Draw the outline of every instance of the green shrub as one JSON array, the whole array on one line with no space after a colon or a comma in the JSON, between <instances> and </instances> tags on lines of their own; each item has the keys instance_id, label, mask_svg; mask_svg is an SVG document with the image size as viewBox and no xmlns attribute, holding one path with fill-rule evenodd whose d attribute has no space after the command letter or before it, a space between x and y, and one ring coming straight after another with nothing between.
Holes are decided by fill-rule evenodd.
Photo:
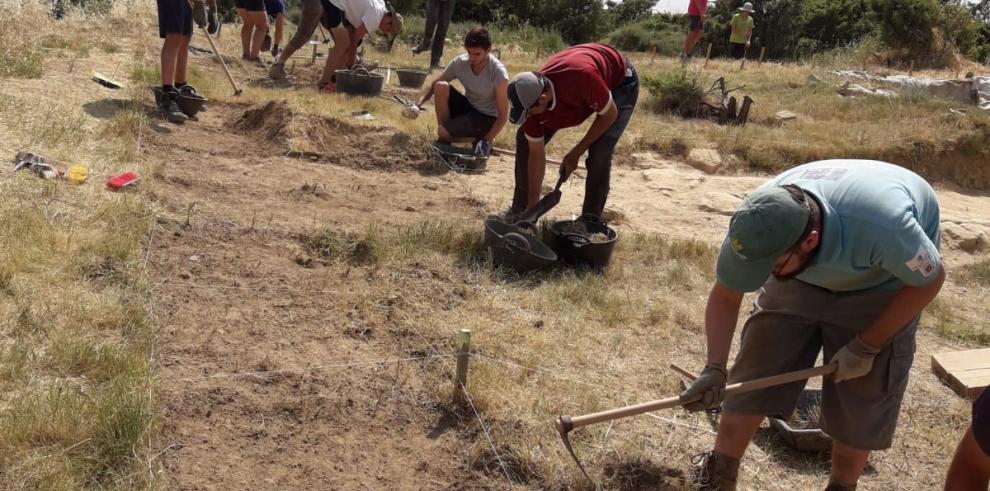
<instances>
[{"instance_id":1,"label":"green shrub","mask_svg":"<svg viewBox=\"0 0 990 491\"><path fill-rule=\"evenodd\" d=\"M656 47L658 55L673 56L680 52L684 34L682 30L676 30L671 26L664 26L659 29L652 29L649 22L638 22L621 27L610 34L607 40L610 44L621 50L647 52L651 51Z\"/></svg>"},{"instance_id":2,"label":"green shrub","mask_svg":"<svg viewBox=\"0 0 990 491\"><path fill-rule=\"evenodd\" d=\"M904 48L913 53L923 54L932 46L933 29L939 20L940 8L937 0L874 0L875 13L879 26L882 39L889 47Z\"/></svg>"},{"instance_id":3,"label":"green shrub","mask_svg":"<svg viewBox=\"0 0 990 491\"><path fill-rule=\"evenodd\" d=\"M647 76L643 80L643 84L649 92L653 99L653 110L657 112L674 113L686 116L694 112L702 100L703 90L697 78L688 76L685 70L663 73L654 77Z\"/></svg>"}]
</instances>

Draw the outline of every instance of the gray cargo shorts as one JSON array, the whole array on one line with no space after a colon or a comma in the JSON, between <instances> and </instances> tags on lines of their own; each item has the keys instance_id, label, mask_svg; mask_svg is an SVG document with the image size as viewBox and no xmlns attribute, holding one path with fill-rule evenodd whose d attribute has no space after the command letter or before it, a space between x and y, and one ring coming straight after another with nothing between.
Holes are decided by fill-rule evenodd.
<instances>
[{"instance_id":1,"label":"gray cargo shorts","mask_svg":"<svg viewBox=\"0 0 990 491\"><path fill-rule=\"evenodd\" d=\"M895 292L869 293L836 293L797 280L781 281L771 279L760 291L753 310L743 329L740 349L729 375L729 383L755 379L813 366L820 351L824 350L824 359L828 360L857 334L871 325L888 305ZM836 384L827 379L822 382L822 429L841 443L858 449L875 450L890 448L915 351L915 337L918 321L917 317L901 329L876 357L872 371L863 377ZM804 381L726 397L722 408L727 413L750 415L791 415L805 385Z\"/></svg>"}]
</instances>

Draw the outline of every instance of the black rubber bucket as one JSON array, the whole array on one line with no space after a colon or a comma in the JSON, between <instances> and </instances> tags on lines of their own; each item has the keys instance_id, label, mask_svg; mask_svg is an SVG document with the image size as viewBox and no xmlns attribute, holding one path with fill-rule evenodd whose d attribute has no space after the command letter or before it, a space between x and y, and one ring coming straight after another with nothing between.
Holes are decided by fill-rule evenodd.
<instances>
[{"instance_id":1,"label":"black rubber bucket","mask_svg":"<svg viewBox=\"0 0 990 491\"><path fill-rule=\"evenodd\" d=\"M532 272L545 269L556 263L557 257L553 250L538 238L535 230L529 229L506 223L497 218L489 217L484 222L485 228L484 243L491 253L495 264L508 268L520 273Z\"/></svg>"},{"instance_id":2,"label":"black rubber bucket","mask_svg":"<svg viewBox=\"0 0 990 491\"><path fill-rule=\"evenodd\" d=\"M353 70L335 70L337 91L345 94L358 96L373 97L380 95L384 84L385 77L381 74L369 72L361 66Z\"/></svg>"},{"instance_id":3,"label":"black rubber bucket","mask_svg":"<svg viewBox=\"0 0 990 491\"><path fill-rule=\"evenodd\" d=\"M602 270L608 265L618 237L617 232L598 216L592 215L582 215L576 220L562 220L554 222L550 227L550 246L562 261L575 266L587 266L595 270Z\"/></svg>"},{"instance_id":4,"label":"black rubber bucket","mask_svg":"<svg viewBox=\"0 0 990 491\"><path fill-rule=\"evenodd\" d=\"M400 86L406 88L412 88L419 89L423 84L427 76L427 72L415 69L396 69Z\"/></svg>"}]
</instances>

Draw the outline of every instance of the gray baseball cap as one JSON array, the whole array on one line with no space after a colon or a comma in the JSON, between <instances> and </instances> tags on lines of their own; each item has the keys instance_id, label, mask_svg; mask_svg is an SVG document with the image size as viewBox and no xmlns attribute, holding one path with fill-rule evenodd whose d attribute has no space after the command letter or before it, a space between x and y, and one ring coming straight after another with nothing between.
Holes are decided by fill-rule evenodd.
<instances>
[{"instance_id":1,"label":"gray baseball cap","mask_svg":"<svg viewBox=\"0 0 990 491\"><path fill-rule=\"evenodd\" d=\"M772 186L756 190L747 196L731 218L728 233L721 247L717 262L717 279L723 286L736 291L750 292L759 289L770 275L776 260L799 240L807 224L811 212L808 202L797 202L788 190L781 186Z\"/></svg>"},{"instance_id":2,"label":"gray baseball cap","mask_svg":"<svg viewBox=\"0 0 990 491\"><path fill-rule=\"evenodd\" d=\"M533 72L523 72L516 75L508 85L508 96L511 107L509 115L509 121L514 124L522 124L527 118L530 107L534 105L545 88L545 79Z\"/></svg>"}]
</instances>

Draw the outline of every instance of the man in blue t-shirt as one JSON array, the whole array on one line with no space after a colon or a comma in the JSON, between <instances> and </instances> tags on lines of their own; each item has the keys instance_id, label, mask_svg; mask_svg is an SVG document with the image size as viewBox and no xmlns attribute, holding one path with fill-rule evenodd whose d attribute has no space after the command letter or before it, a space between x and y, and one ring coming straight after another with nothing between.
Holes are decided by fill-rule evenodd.
<instances>
[{"instance_id":1,"label":"man in blue t-shirt","mask_svg":"<svg viewBox=\"0 0 990 491\"><path fill-rule=\"evenodd\" d=\"M698 398L688 409L697 410L717 407L722 401L726 384L812 367L821 350L825 361L835 365L835 372L822 382L822 429L833 438L831 478L826 491L854 490L871 451L890 447L915 348L915 335L920 312L939 292L945 276L939 252L939 206L932 187L918 175L892 164L862 160L829 160L800 165L779 175L749 195L733 215L717 261L717 277L706 306L708 365L682 396ZM726 397L714 450L705 454L695 474L702 490L735 490L739 461L765 415L790 415L804 386L804 381ZM739 351L731 371L726 371L730 347L743 295L758 290L759 294L743 329Z\"/></svg>"}]
</instances>

